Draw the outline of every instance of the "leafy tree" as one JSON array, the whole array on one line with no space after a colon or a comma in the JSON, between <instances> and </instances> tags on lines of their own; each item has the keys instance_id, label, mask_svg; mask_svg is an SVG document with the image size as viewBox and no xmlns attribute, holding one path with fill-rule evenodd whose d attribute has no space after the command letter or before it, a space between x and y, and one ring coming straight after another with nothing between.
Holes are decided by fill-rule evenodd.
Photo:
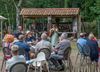
<instances>
[{"instance_id":1,"label":"leafy tree","mask_svg":"<svg viewBox=\"0 0 100 72\"><path fill-rule=\"evenodd\" d=\"M7 24L8 23L10 25L12 25L19 24L18 19L20 20L19 16L18 18L16 18L18 14L17 13L17 7L19 12L20 10L20 9L24 7L35 8L65 8L63 7L68 8L66 7L71 8L80 8L80 14L82 18L83 21L87 21L91 22L97 19L98 18L100 18L100 0L0 0L0 15L2 15L8 18Z\"/></svg>"}]
</instances>

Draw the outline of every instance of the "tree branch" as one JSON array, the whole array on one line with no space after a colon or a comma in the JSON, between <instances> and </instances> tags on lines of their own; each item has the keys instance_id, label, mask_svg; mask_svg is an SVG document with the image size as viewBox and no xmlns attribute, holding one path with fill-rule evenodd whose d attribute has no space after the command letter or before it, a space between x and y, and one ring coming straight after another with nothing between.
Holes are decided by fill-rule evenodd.
<instances>
[{"instance_id":1,"label":"tree branch","mask_svg":"<svg viewBox=\"0 0 100 72\"><path fill-rule=\"evenodd\" d=\"M14 0L12 0L16 9L18 9L18 8Z\"/></svg>"},{"instance_id":2,"label":"tree branch","mask_svg":"<svg viewBox=\"0 0 100 72\"><path fill-rule=\"evenodd\" d=\"M20 7L23 1L24 0L19 0L18 4L16 5L19 7Z\"/></svg>"}]
</instances>

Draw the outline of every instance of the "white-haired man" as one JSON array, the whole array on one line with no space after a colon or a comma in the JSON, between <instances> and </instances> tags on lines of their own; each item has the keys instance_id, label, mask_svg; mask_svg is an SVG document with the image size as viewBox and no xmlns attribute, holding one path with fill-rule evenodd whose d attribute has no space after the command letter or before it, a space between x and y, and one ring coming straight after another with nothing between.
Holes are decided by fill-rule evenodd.
<instances>
[{"instance_id":1,"label":"white-haired man","mask_svg":"<svg viewBox=\"0 0 100 72\"><path fill-rule=\"evenodd\" d=\"M56 45L54 49L54 53L52 54L50 59L53 63L55 66L57 70L63 70L64 68L62 60L63 58L64 52L66 48L71 47L70 41L67 39L67 35L65 31L63 34L62 32L62 35L60 37L60 42Z\"/></svg>"},{"instance_id":2,"label":"white-haired man","mask_svg":"<svg viewBox=\"0 0 100 72\"><path fill-rule=\"evenodd\" d=\"M41 36L41 41L36 44L36 51L38 51L43 48L46 48L51 49L51 44L47 39L47 34L45 33L44 32Z\"/></svg>"},{"instance_id":3,"label":"white-haired man","mask_svg":"<svg viewBox=\"0 0 100 72\"><path fill-rule=\"evenodd\" d=\"M9 71L10 67L14 64L20 62L24 62L25 64L25 60L26 61L24 56L22 55L18 55L18 49L19 49L18 45L13 45L11 48L12 58L8 60L7 59L6 66L6 70Z\"/></svg>"}]
</instances>

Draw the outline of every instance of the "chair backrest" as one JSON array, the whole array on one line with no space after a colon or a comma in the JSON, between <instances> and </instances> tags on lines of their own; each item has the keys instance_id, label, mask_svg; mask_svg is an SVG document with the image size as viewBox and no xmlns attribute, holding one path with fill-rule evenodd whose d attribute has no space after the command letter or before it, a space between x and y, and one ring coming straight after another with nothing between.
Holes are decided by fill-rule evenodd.
<instances>
[{"instance_id":1,"label":"chair backrest","mask_svg":"<svg viewBox=\"0 0 100 72\"><path fill-rule=\"evenodd\" d=\"M4 47L3 50L3 54L6 61L8 59L11 58L12 54L11 53L11 49L7 47Z\"/></svg>"},{"instance_id":2,"label":"chair backrest","mask_svg":"<svg viewBox=\"0 0 100 72\"><path fill-rule=\"evenodd\" d=\"M37 58L35 58L39 61L41 61L46 60L45 53L44 52L40 52L37 54Z\"/></svg>"},{"instance_id":3,"label":"chair backrest","mask_svg":"<svg viewBox=\"0 0 100 72\"><path fill-rule=\"evenodd\" d=\"M69 56L70 58L71 51L71 47L69 47L65 49L64 54L64 59L67 60L68 60Z\"/></svg>"},{"instance_id":4,"label":"chair backrest","mask_svg":"<svg viewBox=\"0 0 100 72\"><path fill-rule=\"evenodd\" d=\"M46 59L50 59L49 58L51 54L51 50L47 48L43 48L38 51L40 52L44 52L46 56Z\"/></svg>"},{"instance_id":5,"label":"chair backrest","mask_svg":"<svg viewBox=\"0 0 100 72\"><path fill-rule=\"evenodd\" d=\"M27 72L27 65L26 64L22 62L17 62L19 63L15 63L14 66L13 64L9 70L9 72Z\"/></svg>"},{"instance_id":6,"label":"chair backrest","mask_svg":"<svg viewBox=\"0 0 100 72\"><path fill-rule=\"evenodd\" d=\"M87 44L82 46L78 43L77 42L77 46L78 48L80 53L86 56L89 56L90 54L90 48Z\"/></svg>"}]
</instances>

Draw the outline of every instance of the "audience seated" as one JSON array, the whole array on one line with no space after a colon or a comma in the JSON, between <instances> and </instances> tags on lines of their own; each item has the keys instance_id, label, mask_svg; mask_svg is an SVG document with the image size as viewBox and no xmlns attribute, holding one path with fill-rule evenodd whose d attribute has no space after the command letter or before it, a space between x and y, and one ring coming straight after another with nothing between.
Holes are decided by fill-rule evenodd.
<instances>
[{"instance_id":1,"label":"audience seated","mask_svg":"<svg viewBox=\"0 0 100 72\"><path fill-rule=\"evenodd\" d=\"M41 36L41 38L42 40L36 44L36 51L38 51L43 48L47 48L51 49L51 44L47 39L47 34L45 33L44 32Z\"/></svg>"},{"instance_id":2,"label":"audience seated","mask_svg":"<svg viewBox=\"0 0 100 72\"><path fill-rule=\"evenodd\" d=\"M24 42L24 35L19 35L19 41L15 42L14 44L19 46L19 48L24 48L26 53L25 57L27 61L28 60L30 59L29 55L30 47L27 43Z\"/></svg>"},{"instance_id":3,"label":"audience seated","mask_svg":"<svg viewBox=\"0 0 100 72\"><path fill-rule=\"evenodd\" d=\"M83 54L83 50L81 49L84 48L85 45L87 45L88 39L86 35L86 33L80 33L80 38L77 40L77 43L81 45L81 47L78 48L80 49L80 53ZM82 47L82 48L81 47Z\"/></svg>"},{"instance_id":4,"label":"audience seated","mask_svg":"<svg viewBox=\"0 0 100 72\"><path fill-rule=\"evenodd\" d=\"M88 44L90 48L90 55L91 61L93 61L98 62L99 54L99 50L98 43L94 35L92 34L94 33L90 33L89 35L89 39Z\"/></svg>"},{"instance_id":5,"label":"audience seated","mask_svg":"<svg viewBox=\"0 0 100 72\"><path fill-rule=\"evenodd\" d=\"M6 62L6 70L9 71L10 67L14 64L18 62L25 62L25 59L23 55L18 55L18 51L19 47L17 45L13 45L11 48L12 56L10 60L9 58Z\"/></svg>"},{"instance_id":6,"label":"audience seated","mask_svg":"<svg viewBox=\"0 0 100 72\"><path fill-rule=\"evenodd\" d=\"M36 40L37 39L33 36L31 31L27 31L26 33L26 37L25 42L32 42Z\"/></svg>"},{"instance_id":7,"label":"audience seated","mask_svg":"<svg viewBox=\"0 0 100 72\"><path fill-rule=\"evenodd\" d=\"M59 38L61 39L59 43L55 46L54 51L51 56L50 59L53 63L55 66L57 70L63 70L64 68L62 60L64 55L64 52L66 48L71 47L70 41L67 39L67 34L66 33L62 33L61 37Z\"/></svg>"}]
</instances>

